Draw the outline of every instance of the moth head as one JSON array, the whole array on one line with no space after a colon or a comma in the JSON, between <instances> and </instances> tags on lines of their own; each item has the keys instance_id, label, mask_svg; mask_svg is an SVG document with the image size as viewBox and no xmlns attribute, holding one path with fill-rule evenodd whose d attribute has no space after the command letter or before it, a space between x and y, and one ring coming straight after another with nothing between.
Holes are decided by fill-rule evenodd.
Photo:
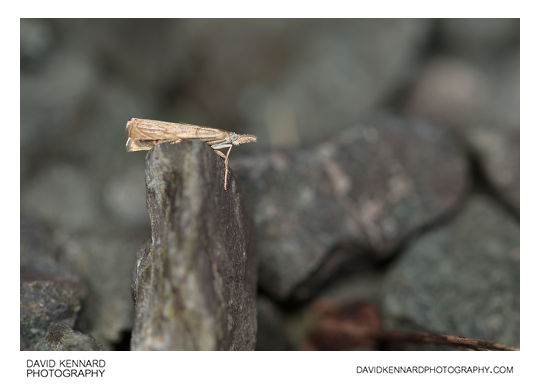
<instances>
[{"instance_id":1,"label":"moth head","mask_svg":"<svg viewBox=\"0 0 540 384\"><path fill-rule=\"evenodd\" d=\"M257 141L257 137L253 135L245 134L246 135L233 133L231 135L231 141L233 145L238 145L251 142L255 142Z\"/></svg>"}]
</instances>

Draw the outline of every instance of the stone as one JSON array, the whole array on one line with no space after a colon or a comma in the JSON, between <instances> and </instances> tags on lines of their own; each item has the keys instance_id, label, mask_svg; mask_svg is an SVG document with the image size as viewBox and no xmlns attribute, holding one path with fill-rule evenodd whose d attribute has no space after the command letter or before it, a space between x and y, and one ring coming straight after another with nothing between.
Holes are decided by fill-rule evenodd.
<instances>
[{"instance_id":1,"label":"stone","mask_svg":"<svg viewBox=\"0 0 540 384\"><path fill-rule=\"evenodd\" d=\"M241 115L245 120L244 126L256 129L254 133L260 136L262 143L268 143L275 148L306 146L315 144L358 120L367 118L410 81L422 49L426 44L430 22L426 20L342 20L335 22L329 20L300 23L299 31L305 38L297 41L295 60L281 71L275 82L268 84L254 81L246 87L238 102Z\"/></svg>"},{"instance_id":2,"label":"stone","mask_svg":"<svg viewBox=\"0 0 540 384\"><path fill-rule=\"evenodd\" d=\"M96 351L103 350L103 347L93 338L80 332L74 330L69 326L63 323L54 323L49 326L47 334L36 345L34 349L38 351Z\"/></svg>"},{"instance_id":3,"label":"stone","mask_svg":"<svg viewBox=\"0 0 540 384\"><path fill-rule=\"evenodd\" d=\"M37 71L27 71L21 70L20 89L21 95L21 153L25 154L21 159L21 168L28 173L34 172L34 165L42 165L38 162L41 154L49 152L51 147L55 147L67 133L78 129L82 110L99 83L97 70L83 51L59 50L50 55ZM54 155L54 151L48 155Z\"/></svg>"},{"instance_id":4,"label":"stone","mask_svg":"<svg viewBox=\"0 0 540 384\"><path fill-rule=\"evenodd\" d=\"M513 51L488 66L483 63L477 63L450 56L444 56L433 58L425 64L418 79L405 103L404 110L407 114L428 118L436 122L446 124L456 129L458 133L466 136L468 128L472 125L482 123L514 129L519 126L519 91L519 76L520 72L519 51Z\"/></svg>"},{"instance_id":5,"label":"stone","mask_svg":"<svg viewBox=\"0 0 540 384\"><path fill-rule=\"evenodd\" d=\"M21 276L20 291L20 316L21 350L33 350L36 343L46 335L50 325L56 322L63 322L72 327L81 308L81 302L85 295L86 291L83 285L67 280L57 280L55 276L48 276L44 275L38 276L34 274L27 281L25 275Z\"/></svg>"},{"instance_id":6,"label":"stone","mask_svg":"<svg viewBox=\"0 0 540 384\"><path fill-rule=\"evenodd\" d=\"M519 213L519 188L520 92L520 71L519 50L514 49L494 63L476 63L453 57L440 57L427 63L404 109L407 114L426 118L452 127L460 137L477 160L495 196L499 197L516 212Z\"/></svg>"},{"instance_id":7,"label":"stone","mask_svg":"<svg viewBox=\"0 0 540 384\"><path fill-rule=\"evenodd\" d=\"M510 129L502 127L483 125L474 125L467 133L467 137L470 144L474 151L477 155L477 159L486 177L495 189L497 195L519 215L520 207L520 134L519 129Z\"/></svg>"},{"instance_id":8,"label":"stone","mask_svg":"<svg viewBox=\"0 0 540 384\"><path fill-rule=\"evenodd\" d=\"M141 239L149 235L146 231L129 235L121 231L101 233L96 230L92 233L66 236L63 240L63 251L59 257L59 262L68 267L84 279L87 287L87 294L77 322L78 330L93 337L106 349L112 349L114 344L120 341L124 333L132 328L134 311L130 288L131 276L137 250L141 244Z\"/></svg>"},{"instance_id":9,"label":"stone","mask_svg":"<svg viewBox=\"0 0 540 384\"><path fill-rule=\"evenodd\" d=\"M147 232L131 235L127 235L121 231L104 233L96 229L90 234L69 234L57 228L53 228L28 215L21 215L21 278L25 280L44 279L51 279L55 281L70 282L76 285L84 285L84 302L76 316L77 330L94 337L104 349L111 349L120 339L123 333L131 329L133 316L133 306L130 289L130 283L135 254L140 244L140 238L147 236Z\"/></svg>"},{"instance_id":10,"label":"stone","mask_svg":"<svg viewBox=\"0 0 540 384\"><path fill-rule=\"evenodd\" d=\"M77 283L82 282L79 276L60 262L59 257L62 252L63 244L61 240L63 236L58 229L53 229L45 223L31 216L25 214L21 214L20 223L20 271L22 276L29 281L34 276L38 277L45 276L54 276L56 279L70 281Z\"/></svg>"},{"instance_id":11,"label":"stone","mask_svg":"<svg viewBox=\"0 0 540 384\"><path fill-rule=\"evenodd\" d=\"M115 77L120 78L128 84L137 84L134 88L139 87L144 89L148 92L156 94L162 88L172 87L170 83L184 80L185 75L189 77L186 66L190 51L193 47L186 44L186 25L190 20L168 19L153 20L149 19L132 20L126 19L89 19L77 20L64 19L56 21L57 27L68 35L69 43L74 45L84 43L85 48L93 52L101 59L100 64Z\"/></svg>"},{"instance_id":12,"label":"stone","mask_svg":"<svg viewBox=\"0 0 540 384\"><path fill-rule=\"evenodd\" d=\"M287 334L285 324L285 319L284 315L279 307L269 299L263 296L259 296L257 300L257 312L258 316L257 325L256 350L265 351L282 351L290 349L290 344L287 338Z\"/></svg>"},{"instance_id":13,"label":"stone","mask_svg":"<svg viewBox=\"0 0 540 384\"><path fill-rule=\"evenodd\" d=\"M145 208L146 202L144 172L144 167L140 164L134 164L125 168L125 171L115 175L116 177L111 176L109 181L105 185L103 189L103 199L108 210L118 221L131 228L149 227L149 222L148 215Z\"/></svg>"},{"instance_id":14,"label":"stone","mask_svg":"<svg viewBox=\"0 0 540 384\"><path fill-rule=\"evenodd\" d=\"M438 37L442 50L473 59L498 58L506 50L514 47L519 44L520 28L520 20L507 18L503 19L478 19L468 18L464 19L448 18L446 19L441 19L437 21Z\"/></svg>"},{"instance_id":15,"label":"stone","mask_svg":"<svg viewBox=\"0 0 540 384\"><path fill-rule=\"evenodd\" d=\"M147 154L146 171L147 201L152 230L151 241L138 252L132 287L135 304L135 318L131 342L131 350L251 350L255 349L256 323L256 291L257 271L252 222L246 210L234 174L229 177L228 190L223 190L224 160L203 142L189 141L176 145L165 144L157 146Z\"/></svg>"},{"instance_id":16,"label":"stone","mask_svg":"<svg viewBox=\"0 0 540 384\"><path fill-rule=\"evenodd\" d=\"M20 42L21 68L24 70L34 69L42 63L50 53L55 42L54 35L50 21L37 19L20 19Z\"/></svg>"},{"instance_id":17,"label":"stone","mask_svg":"<svg viewBox=\"0 0 540 384\"><path fill-rule=\"evenodd\" d=\"M520 289L519 226L515 219L488 198L478 195L469 199L463 211L450 223L422 236L405 251L389 273L383 287L383 317L387 329L422 331L490 340L519 348L520 338Z\"/></svg>"},{"instance_id":18,"label":"stone","mask_svg":"<svg viewBox=\"0 0 540 384\"><path fill-rule=\"evenodd\" d=\"M81 170L74 166L66 163L61 163L49 166L27 182L21 190L21 211L26 214L34 216L54 226L70 232L82 231L94 228L99 224L104 222L101 208L99 203L98 186L90 181Z\"/></svg>"},{"instance_id":19,"label":"stone","mask_svg":"<svg viewBox=\"0 0 540 384\"><path fill-rule=\"evenodd\" d=\"M86 297L87 289L79 275L65 265L59 260L63 245L58 231L51 228L41 221L23 214L21 218L20 241L20 290L20 317L21 349L31 350L35 348L36 343L45 335L49 326L54 322L63 321L72 326L78 318L82 305L82 300Z\"/></svg>"},{"instance_id":20,"label":"stone","mask_svg":"<svg viewBox=\"0 0 540 384\"><path fill-rule=\"evenodd\" d=\"M386 257L409 236L457 207L467 187L467 161L463 149L447 130L437 126L389 117L382 117L371 124L359 124L311 150L297 151L279 151L233 158L231 163L252 209L257 229L260 287L278 301L292 298L300 284L308 288L299 293L299 299L306 299L315 291L317 285L306 284L309 277L322 275L321 282L329 279L339 266L354 260L364 263ZM350 249L352 253L335 252L341 248Z\"/></svg>"}]
</instances>

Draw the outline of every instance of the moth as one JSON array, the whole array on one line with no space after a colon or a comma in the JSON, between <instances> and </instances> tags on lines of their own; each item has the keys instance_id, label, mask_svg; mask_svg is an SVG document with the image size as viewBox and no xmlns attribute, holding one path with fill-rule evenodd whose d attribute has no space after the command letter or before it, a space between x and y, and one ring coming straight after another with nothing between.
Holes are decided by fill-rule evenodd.
<instances>
[{"instance_id":1,"label":"moth","mask_svg":"<svg viewBox=\"0 0 540 384\"><path fill-rule=\"evenodd\" d=\"M135 118L131 118L126 125L127 140L126 145L127 152L153 149L155 145L166 143L176 144L186 140L200 140L206 143L221 157L225 159L225 167L224 190L227 190L228 162L230 153L233 146L257 141L257 136L246 134L239 134L219 129L182 123L165 122L153 120ZM225 155L221 150L228 149Z\"/></svg>"}]
</instances>

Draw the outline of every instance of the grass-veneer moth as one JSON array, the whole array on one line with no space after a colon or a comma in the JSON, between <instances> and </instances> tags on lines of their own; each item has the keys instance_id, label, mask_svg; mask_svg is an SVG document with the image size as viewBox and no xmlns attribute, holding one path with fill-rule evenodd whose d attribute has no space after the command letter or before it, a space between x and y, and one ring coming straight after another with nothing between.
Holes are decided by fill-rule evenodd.
<instances>
[{"instance_id":1,"label":"grass-veneer moth","mask_svg":"<svg viewBox=\"0 0 540 384\"><path fill-rule=\"evenodd\" d=\"M155 145L166 143L176 144L186 140L200 140L206 143L221 157L225 159L225 166L224 189L227 190L228 163L230 153L233 146L257 141L257 136L246 134L239 134L219 129L194 125L190 124L166 122L145 119L133 118L126 123L126 131L128 138L126 144L126 148L128 152L152 149ZM225 155L221 150L228 149Z\"/></svg>"}]
</instances>

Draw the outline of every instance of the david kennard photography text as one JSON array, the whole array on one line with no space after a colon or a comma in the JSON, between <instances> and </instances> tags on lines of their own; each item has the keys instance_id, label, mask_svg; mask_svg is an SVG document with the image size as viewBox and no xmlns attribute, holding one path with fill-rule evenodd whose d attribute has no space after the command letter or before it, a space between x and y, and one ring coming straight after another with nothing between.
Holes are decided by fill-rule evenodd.
<instances>
[{"instance_id":1,"label":"david kennard photography text","mask_svg":"<svg viewBox=\"0 0 540 384\"><path fill-rule=\"evenodd\" d=\"M63 359L57 360L53 359L37 360L28 359L26 364L27 370L27 377L104 377L106 362L102 359L85 360L73 359Z\"/></svg>"}]
</instances>

